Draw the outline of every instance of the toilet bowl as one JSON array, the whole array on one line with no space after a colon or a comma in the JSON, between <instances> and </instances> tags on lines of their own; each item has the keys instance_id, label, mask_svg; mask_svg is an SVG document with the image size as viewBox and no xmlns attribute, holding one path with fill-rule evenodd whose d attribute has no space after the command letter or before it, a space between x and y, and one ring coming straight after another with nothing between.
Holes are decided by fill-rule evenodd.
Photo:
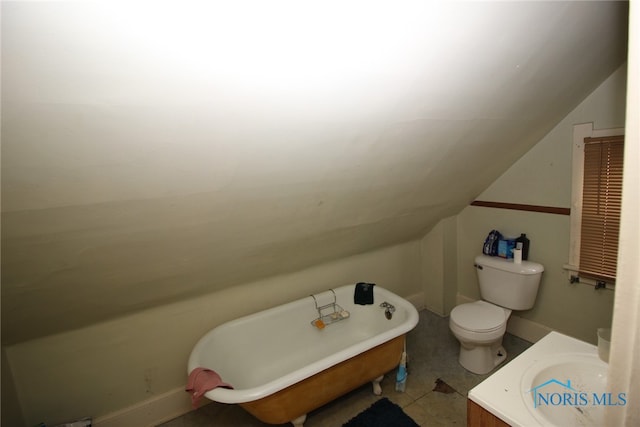
<instances>
[{"instance_id":1,"label":"toilet bowl","mask_svg":"<svg viewBox=\"0 0 640 427\"><path fill-rule=\"evenodd\" d=\"M484 301L476 301L476 302L459 305L452 310L449 323L451 331L461 344L460 348L459 363L470 372L478 374L484 374L489 372L506 359L506 352L502 346L502 340L506 330L507 321L512 311Z\"/></svg>"},{"instance_id":2,"label":"toilet bowl","mask_svg":"<svg viewBox=\"0 0 640 427\"><path fill-rule=\"evenodd\" d=\"M544 267L538 263L523 261L519 263L496 257L481 255L475 258L475 265L478 276L481 300L456 306L451 312L449 323L452 333L460 343L459 363L470 372L485 375L505 360L507 355L501 341L506 331L507 321L513 310L527 310L533 307Z\"/></svg>"}]
</instances>

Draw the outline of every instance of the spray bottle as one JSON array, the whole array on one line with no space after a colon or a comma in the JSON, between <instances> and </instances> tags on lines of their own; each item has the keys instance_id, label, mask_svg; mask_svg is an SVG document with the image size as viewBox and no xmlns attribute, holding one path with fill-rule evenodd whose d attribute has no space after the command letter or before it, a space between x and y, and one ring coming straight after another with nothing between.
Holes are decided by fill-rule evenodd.
<instances>
[{"instance_id":1,"label":"spray bottle","mask_svg":"<svg viewBox=\"0 0 640 427\"><path fill-rule=\"evenodd\" d=\"M406 367L406 348L402 354L400 363L398 367L396 378L395 390L398 392L405 392L407 372Z\"/></svg>"}]
</instances>

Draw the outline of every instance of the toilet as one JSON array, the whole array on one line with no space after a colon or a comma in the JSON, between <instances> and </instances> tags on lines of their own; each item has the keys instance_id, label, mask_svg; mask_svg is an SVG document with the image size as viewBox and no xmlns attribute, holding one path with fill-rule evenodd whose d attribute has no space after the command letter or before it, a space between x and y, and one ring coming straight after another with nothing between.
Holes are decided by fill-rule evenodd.
<instances>
[{"instance_id":1,"label":"toilet","mask_svg":"<svg viewBox=\"0 0 640 427\"><path fill-rule=\"evenodd\" d=\"M538 263L527 261L518 264L509 259L480 255L475 258L475 266L478 277L481 300L456 306L450 314L449 326L453 334L460 342L459 363L468 371L478 374L484 374L489 372L506 359L506 352L501 344L512 310L527 310L532 308L535 302L541 277L544 267Z\"/></svg>"}]
</instances>

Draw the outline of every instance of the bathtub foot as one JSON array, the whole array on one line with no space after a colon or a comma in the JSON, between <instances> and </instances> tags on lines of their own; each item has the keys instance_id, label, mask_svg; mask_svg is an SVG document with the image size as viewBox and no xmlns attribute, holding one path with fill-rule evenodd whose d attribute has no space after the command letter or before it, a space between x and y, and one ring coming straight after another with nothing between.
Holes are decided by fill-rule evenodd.
<instances>
[{"instance_id":1,"label":"bathtub foot","mask_svg":"<svg viewBox=\"0 0 640 427\"><path fill-rule=\"evenodd\" d=\"M294 427L303 427L303 425L306 420L307 415L305 414L301 416L291 421L291 422Z\"/></svg>"},{"instance_id":2,"label":"bathtub foot","mask_svg":"<svg viewBox=\"0 0 640 427\"><path fill-rule=\"evenodd\" d=\"M373 390L374 395L377 395L378 396L382 394L382 389L380 385L380 384L384 377L384 375L381 375L373 380L372 382Z\"/></svg>"}]
</instances>

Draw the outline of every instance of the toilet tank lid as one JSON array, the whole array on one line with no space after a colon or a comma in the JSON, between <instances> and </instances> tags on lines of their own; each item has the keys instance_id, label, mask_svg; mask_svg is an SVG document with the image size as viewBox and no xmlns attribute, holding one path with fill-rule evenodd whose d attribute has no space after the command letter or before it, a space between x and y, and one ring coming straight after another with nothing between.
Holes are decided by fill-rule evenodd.
<instances>
[{"instance_id":1,"label":"toilet tank lid","mask_svg":"<svg viewBox=\"0 0 640 427\"><path fill-rule=\"evenodd\" d=\"M539 263L528 261L523 261L519 264L514 263L513 259L506 259L499 257L483 255L478 255L475 259L476 265L493 268L518 274L528 275L539 274L544 271L544 267Z\"/></svg>"}]
</instances>

